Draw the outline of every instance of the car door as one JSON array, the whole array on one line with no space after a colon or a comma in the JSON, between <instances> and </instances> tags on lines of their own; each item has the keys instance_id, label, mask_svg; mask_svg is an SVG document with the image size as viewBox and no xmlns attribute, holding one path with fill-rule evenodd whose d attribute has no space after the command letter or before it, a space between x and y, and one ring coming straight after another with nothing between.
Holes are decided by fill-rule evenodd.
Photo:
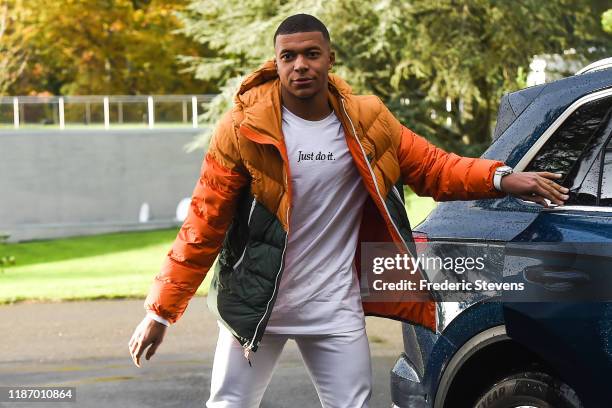
<instances>
[{"instance_id":1,"label":"car door","mask_svg":"<svg viewBox=\"0 0 612 408\"><path fill-rule=\"evenodd\" d=\"M586 407L608 407L612 398L612 390L609 385L612 374L612 142L612 99L609 95L586 103L576 109L546 134L545 139L528 152L522 163L526 171L549 171L563 173L562 184L570 189L570 197L565 206L542 209L534 221L506 245L503 276L505 281L522 283L525 290L504 292L504 317L508 335L541 357L560 379L573 387ZM533 205L524 201L522 205Z\"/></svg>"}]
</instances>

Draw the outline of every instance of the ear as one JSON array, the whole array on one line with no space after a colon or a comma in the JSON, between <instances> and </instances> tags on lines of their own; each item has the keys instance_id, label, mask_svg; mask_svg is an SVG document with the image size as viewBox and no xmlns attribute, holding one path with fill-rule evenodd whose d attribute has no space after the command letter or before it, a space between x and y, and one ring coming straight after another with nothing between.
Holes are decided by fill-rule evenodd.
<instances>
[{"instance_id":1,"label":"ear","mask_svg":"<svg viewBox=\"0 0 612 408\"><path fill-rule=\"evenodd\" d=\"M334 51L330 51L329 64L328 70L331 70L336 61L335 57L335 53Z\"/></svg>"}]
</instances>

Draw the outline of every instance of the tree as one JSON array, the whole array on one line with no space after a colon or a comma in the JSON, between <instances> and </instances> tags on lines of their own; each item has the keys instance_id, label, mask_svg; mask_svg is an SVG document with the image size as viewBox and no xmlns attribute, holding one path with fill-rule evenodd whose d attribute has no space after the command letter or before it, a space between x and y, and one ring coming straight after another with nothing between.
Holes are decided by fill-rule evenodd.
<instances>
[{"instance_id":1,"label":"tree","mask_svg":"<svg viewBox=\"0 0 612 408\"><path fill-rule=\"evenodd\" d=\"M102 94L201 93L209 92L216 88L193 78L176 59L179 54L196 55L204 52L198 44L174 32L180 24L174 13L184 7L186 0L70 0L62 1L30 0L22 6L28 11L27 25L32 31L31 39L22 43L23 49L28 49L30 54L29 62L20 79L11 89L15 94L48 92L55 94Z\"/></svg>"},{"instance_id":2,"label":"tree","mask_svg":"<svg viewBox=\"0 0 612 408\"><path fill-rule=\"evenodd\" d=\"M328 25L339 62L336 71L348 80L355 90L379 95L405 124L437 143L451 150L473 155L478 154L489 144L498 101L503 93L520 88L532 57L537 54L558 53L574 47L577 57L592 59L589 48L604 53L610 50L609 39L603 32L589 1L556 0L552 1L525 0L518 2L482 0L419 0L405 1L383 0L274 1L268 0L225 1L211 0L193 0L180 16L184 26L182 32L213 51L214 56L185 58L198 78L223 81L252 69L264 60L273 56L272 39L274 30L286 16L300 12L316 15Z\"/></svg>"},{"instance_id":3,"label":"tree","mask_svg":"<svg viewBox=\"0 0 612 408\"><path fill-rule=\"evenodd\" d=\"M609 9L603 13L601 21L602 21L602 27L605 32L612 34L612 9Z\"/></svg>"},{"instance_id":4,"label":"tree","mask_svg":"<svg viewBox=\"0 0 612 408\"><path fill-rule=\"evenodd\" d=\"M24 26L24 22L26 10L23 6L23 0L5 0L0 3L0 95L5 95L10 87L19 77L25 69L28 58L28 49L22 46L24 40L27 41L30 37L32 33L32 29Z\"/></svg>"}]
</instances>

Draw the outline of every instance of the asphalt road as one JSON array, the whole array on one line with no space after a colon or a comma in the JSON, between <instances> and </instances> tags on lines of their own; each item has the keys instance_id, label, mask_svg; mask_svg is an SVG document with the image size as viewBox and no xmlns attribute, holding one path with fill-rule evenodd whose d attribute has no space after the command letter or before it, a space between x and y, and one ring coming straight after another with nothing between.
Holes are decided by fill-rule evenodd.
<instances>
[{"instance_id":1,"label":"asphalt road","mask_svg":"<svg viewBox=\"0 0 612 408\"><path fill-rule=\"evenodd\" d=\"M209 393L211 370L218 329L215 319L207 310L204 297L193 299L181 320L167 331L164 342L150 361L142 360L141 369L134 366L128 353L128 342L134 329L144 315L143 300L129 300L47 303L24 303L0 306L0 386L76 386L76 403L0 403L2 407L35 407L39 408L84 407L203 407ZM262 408L301 408L320 407L316 393L301 360L294 341L289 341L262 402ZM402 349L400 323L391 320L367 317L367 326L373 365L374 385L370 408L386 408L390 407L389 386L389 371Z\"/></svg>"}]
</instances>

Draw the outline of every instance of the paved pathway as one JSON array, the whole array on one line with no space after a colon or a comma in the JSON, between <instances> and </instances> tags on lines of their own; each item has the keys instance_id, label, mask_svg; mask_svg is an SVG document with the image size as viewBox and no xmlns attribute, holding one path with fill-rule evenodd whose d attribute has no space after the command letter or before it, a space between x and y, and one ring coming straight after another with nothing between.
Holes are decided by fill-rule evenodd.
<instances>
[{"instance_id":1,"label":"paved pathway","mask_svg":"<svg viewBox=\"0 0 612 408\"><path fill-rule=\"evenodd\" d=\"M164 341L151 361L142 360L141 369L134 366L129 355L127 343L135 327L144 315L143 300L127 300L53 303L24 303L0 306L0 385L20 386L51 385L75 386L77 390L77 403L0 404L3 407L97 407L203 407L208 394L212 361L218 330L216 322L206 307L205 298L199 297L193 299L181 320L167 331ZM263 401L262 408L320 408L314 388L302 363L295 343L289 340ZM386 408L390 406L389 387L389 371L402 348L400 324L391 320L367 317L367 327L373 359L374 387L370 408Z\"/></svg>"}]
</instances>

